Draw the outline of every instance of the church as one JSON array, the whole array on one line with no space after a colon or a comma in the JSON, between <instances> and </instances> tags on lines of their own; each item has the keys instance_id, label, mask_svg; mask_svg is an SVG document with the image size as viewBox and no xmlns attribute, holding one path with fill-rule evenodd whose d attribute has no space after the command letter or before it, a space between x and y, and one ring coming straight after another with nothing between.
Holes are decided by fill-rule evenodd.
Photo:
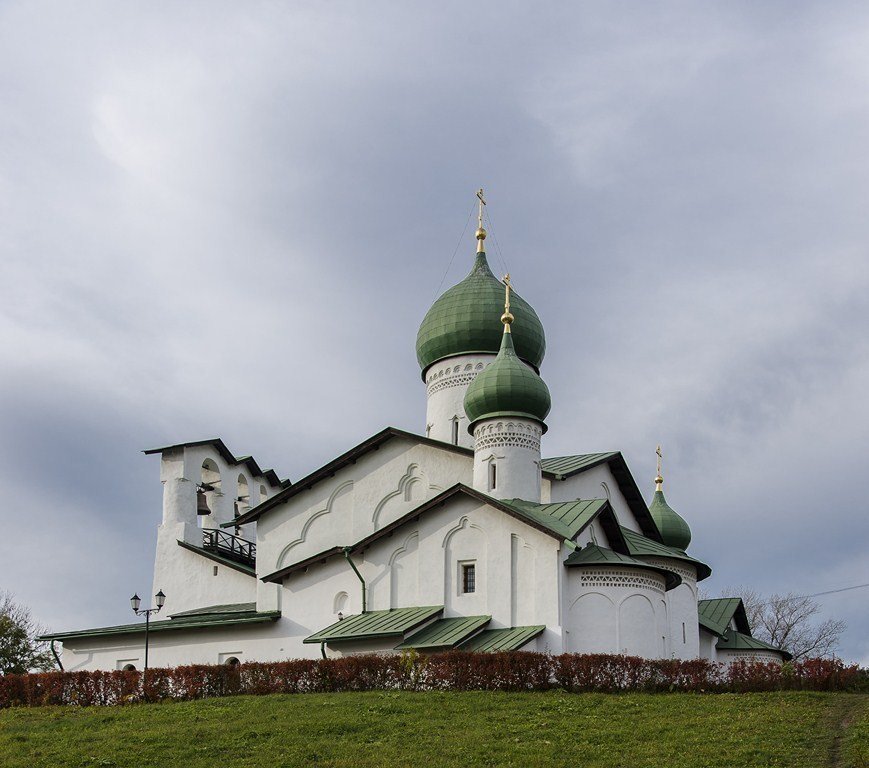
<instances>
[{"instance_id":1,"label":"church","mask_svg":"<svg viewBox=\"0 0 869 768\"><path fill-rule=\"evenodd\" d=\"M423 434L388 427L292 483L249 457L236 457L220 439L180 443L144 451L159 455L164 507L158 530L153 584L160 612L148 617L148 659L145 655L145 622L46 635L65 670L124 669L343 656L362 653L441 652L446 650L629 654L649 658L704 658L728 663L740 659L780 662L789 654L753 638L741 599L698 600L698 583L712 574L709 566L688 554L692 536L688 524L665 500L660 460L649 504L620 452L543 457L551 395L539 372L547 349L543 325L530 304L490 270L487 260L481 189L475 260L468 276L437 298L420 324L415 348L427 399Z\"/></svg>"}]
</instances>

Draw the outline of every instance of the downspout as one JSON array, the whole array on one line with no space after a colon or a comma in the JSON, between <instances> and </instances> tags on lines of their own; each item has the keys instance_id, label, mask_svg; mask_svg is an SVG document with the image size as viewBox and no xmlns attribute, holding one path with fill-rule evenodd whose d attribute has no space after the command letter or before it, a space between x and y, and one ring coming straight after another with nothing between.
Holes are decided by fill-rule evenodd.
<instances>
[{"instance_id":1,"label":"downspout","mask_svg":"<svg viewBox=\"0 0 869 768\"><path fill-rule=\"evenodd\" d=\"M61 660L55 648L55 644L56 640L52 639L50 645L50 649L58 666L61 671L65 671Z\"/></svg>"},{"instance_id":2,"label":"downspout","mask_svg":"<svg viewBox=\"0 0 869 768\"><path fill-rule=\"evenodd\" d=\"M323 659L327 659L325 648L326 643L322 641L320 651L321 649L321 654Z\"/></svg>"},{"instance_id":3,"label":"downspout","mask_svg":"<svg viewBox=\"0 0 869 768\"><path fill-rule=\"evenodd\" d=\"M362 613L366 612L367 605L366 600L366 584L364 579L353 561L350 557L351 547L344 547L344 556L357 576L361 583Z\"/></svg>"}]
</instances>

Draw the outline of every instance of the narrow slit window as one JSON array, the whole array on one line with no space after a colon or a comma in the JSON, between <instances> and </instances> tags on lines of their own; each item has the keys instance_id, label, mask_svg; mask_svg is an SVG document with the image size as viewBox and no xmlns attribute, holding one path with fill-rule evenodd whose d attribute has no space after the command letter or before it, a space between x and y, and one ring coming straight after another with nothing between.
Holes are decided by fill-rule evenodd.
<instances>
[{"instance_id":1,"label":"narrow slit window","mask_svg":"<svg viewBox=\"0 0 869 768\"><path fill-rule=\"evenodd\" d=\"M683 644L686 644L687 640L686 639L686 625L683 621L682 626Z\"/></svg>"},{"instance_id":2,"label":"narrow slit window","mask_svg":"<svg viewBox=\"0 0 869 768\"><path fill-rule=\"evenodd\" d=\"M489 490L495 490L497 483L497 468L495 463L491 462L489 466Z\"/></svg>"},{"instance_id":3,"label":"narrow slit window","mask_svg":"<svg viewBox=\"0 0 869 768\"><path fill-rule=\"evenodd\" d=\"M452 442L454 445L458 445L459 435L459 423L457 419L453 419L452 426Z\"/></svg>"},{"instance_id":4,"label":"narrow slit window","mask_svg":"<svg viewBox=\"0 0 869 768\"><path fill-rule=\"evenodd\" d=\"M475 564L471 563L462 565L462 592L465 594L474 593L476 585Z\"/></svg>"}]
</instances>

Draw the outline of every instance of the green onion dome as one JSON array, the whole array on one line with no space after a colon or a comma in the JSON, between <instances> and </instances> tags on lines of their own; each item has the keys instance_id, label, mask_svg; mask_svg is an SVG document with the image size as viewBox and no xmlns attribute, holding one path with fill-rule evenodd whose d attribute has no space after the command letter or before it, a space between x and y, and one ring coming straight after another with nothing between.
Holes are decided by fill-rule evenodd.
<instances>
[{"instance_id":1,"label":"green onion dome","mask_svg":"<svg viewBox=\"0 0 869 768\"><path fill-rule=\"evenodd\" d=\"M682 550L686 550L691 540L690 529L686 521L667 504L659 481L651 504L649 508L652 517L661 535L664 544Z\"/></svg>"},{"instance_id":2,"label":"green onion dome","mask_svg":"<svg viewBox=\"0 0 869 768\"><path fill-rule=\"evenodd\" d=\"M514 348L513 335L508 324L502 336L500 350L494 361L474 378L466 392L464 400L464 409L469 421L469 432L473 433L474 424L485 418L510 417L522 417L540 422L545 432L546 427L543 422L552 407L549 389L537 373L520 360Z\"/></svg>"},{"instance_id":3,"label":"green onion dome","mask_svg":"<svg viewBox=\"0 0 869 768\"><path fill-rule=\"evenodd\" d=\"M485 252L481 251L476 254L475 264L467 277L441 295L428 311L419 329L416 344L417 357L424 376L427 368L437 361L456 355L476 353L497 353L501 345L500 330L491 320L503 310L504 286L493 274L487 262ZM538 371L544 357L546 345L543 326L533 308L514 292L512 299L517 318L513 327L516 354Z\"/></svg>"}]
</instances>

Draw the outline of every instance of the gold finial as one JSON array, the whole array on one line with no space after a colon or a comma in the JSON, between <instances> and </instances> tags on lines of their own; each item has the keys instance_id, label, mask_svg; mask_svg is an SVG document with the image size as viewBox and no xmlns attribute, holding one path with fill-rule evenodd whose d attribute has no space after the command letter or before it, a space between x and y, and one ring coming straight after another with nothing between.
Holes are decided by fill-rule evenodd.
<instances>
[{"instance_id":1,"label":"gold finial","mask_svg":"<svg viewBox=\"0 0 869 768\"><path fill-rule=\"evenodd\" d=\"M510 325L513 321L514 317L510 311L510 294L512 287L509 273L504 276L503 281L505 288L505 310L501 317L501 321L505 326L505 333L510 333Z\"/></svg>"},{"instance_id":2,"label":"gold finial","mask_svg":"<svg viewBox=\"0 0 869 768\"><path fill-rule=\"evenodd\" d=\"M662 491L663 478L661 474L662 464L662 452L661 447L662 446L658 445L656 450L657 460L657 474L655 480L656 486L655 491Z\"/></svg>"},{"instance_id":3,"label":"gold finial","mask_svg":"<svg viewBox=\"0 0 869 768\"><path fill-rule=\"evenodd\" d=\"M484 251L484 247L483 243L486 237L486 232L483 226L483 208L486 204L484 197L483 189L481 187L476 194L479 200L478 229L476 233L476 237L478 241L477 252L480 253Z\"/></svg>"}]
</instances>

